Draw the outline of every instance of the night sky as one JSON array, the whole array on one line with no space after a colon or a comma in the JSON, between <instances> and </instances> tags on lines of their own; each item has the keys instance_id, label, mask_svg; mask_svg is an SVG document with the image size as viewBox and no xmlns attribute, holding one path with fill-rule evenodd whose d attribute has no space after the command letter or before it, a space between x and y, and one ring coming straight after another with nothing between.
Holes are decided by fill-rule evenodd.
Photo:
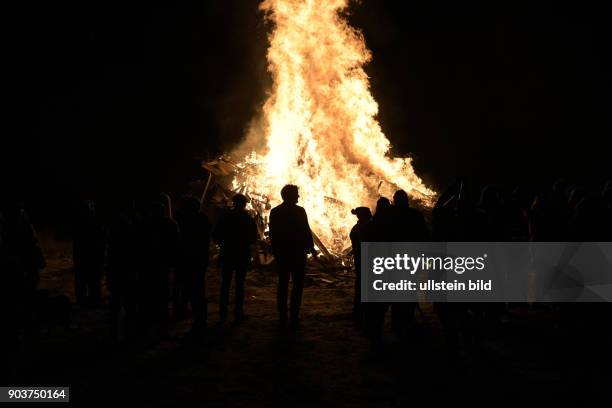
<instances>
[{"instance_id":1,"label":"night sky","mask_svg":"<svg viewBox=\"0 0 612 408\"><path fill-rule=\"evenodd\" d=\"M196 157L214 157L238 142L263 101L268 83L265 58L267 25L263 23L255 0L231 0L139 3L112 0L103 2L61 2L21 3L6 9L5 81L9 83L8 127L2 140L3 188L5 196L20 197L35 208L51 208L79 197L115 197L157 191L183 192L188 182L199 174ZM604 8L587 2L488 2L364 0L350 7L350 21L362 31L375 59L368 67L374 94L380 105L380 121L397 155L413 154L419 174L439 189L461 175L478 183L548 183L560 176L596 185L611 175L604 147L611 134L609 28Z\"/></svg>"}]
</instances>

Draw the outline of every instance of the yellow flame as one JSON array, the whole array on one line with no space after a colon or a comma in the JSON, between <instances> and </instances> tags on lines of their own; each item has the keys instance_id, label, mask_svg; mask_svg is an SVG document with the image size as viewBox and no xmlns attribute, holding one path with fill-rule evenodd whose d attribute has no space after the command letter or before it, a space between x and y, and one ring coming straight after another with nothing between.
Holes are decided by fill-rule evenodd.
<instances>
[{"instance_id":1,"label":"yellow flame","mask_svg":"<svg viewBox=\"0 0 612 408\"><path fill-rule=\"evenodd\" d=\"M280 189L286 184L296 184L300 190L300 204L305 207L313 230L330 250L339 251L348 245L348 232L356 220L349 210L357 206L372 206L380 195L390 195L395 188L401 188L428 207L436 193L426 186L413 170L410 158L393 158L388 156L390 143L383 133L377 120L378 106L370 91L369 79L362 67L372 58L360 32L350 26L340 13L347 8L349 0L264 0L260 5L274 25L267 56L273 83L271 91L263 108L262 127L258 136L265 145L260 153L252 152L243 161L254 169L235 178L233 187L267 196L273 205L280 202Z\"/></svg>"}]
</instances>

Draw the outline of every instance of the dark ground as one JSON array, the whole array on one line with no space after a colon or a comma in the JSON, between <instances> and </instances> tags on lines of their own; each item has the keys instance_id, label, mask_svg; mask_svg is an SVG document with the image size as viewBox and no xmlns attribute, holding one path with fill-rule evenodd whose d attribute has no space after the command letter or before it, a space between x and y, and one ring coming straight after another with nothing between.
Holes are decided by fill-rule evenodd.
<instances>
[{"instance_id":1,"label":"dark ground","mask_svg":"<svg viewBox=\"0 0 612 408\"><path fill-rule=\"evenodd\" d=\"M401 343L388 334L385 352L377 354L370 351L368 339L353 327L350 319L352 279L342 274L325 282L313 275L304 295L304 324L297 333L281 333L277 327L275 305L275 278L272 272L251 271L247 283L247 309L250 319L240 326L217 326L218 270L213 268L208 272L209 318L211 327L206 340L195 340L187 335L188 322L179 323L170 339L149 347L132 347L111 343L106 306L94 311L74 311L74 322L69 330L52 326L38 337L26 339L15 357L19 367L14 376L16 384L67 385L71 386L71 400L89 406L110 404L119 400L136 406L183 405L248 407L291 406L372 406L383 407L406 406L415 401L437 404L443 402L481 402L490 405L506 405L515 401L524 403L577 402L582 406L586 399L598 405L609 399L610 370L600 368L604 361L590 361L589 353L563 341L564 336L557 325L557 316L552 308L514 307L502 327L488 333L481 350L464 347L458 360L454 362L448 355L443 333L430 305L422 304L418 329L409 343ZM42 238L41 243L49 261L39 286L65 293L73 299L70 244Z\"/></svg>"}]
</instances>

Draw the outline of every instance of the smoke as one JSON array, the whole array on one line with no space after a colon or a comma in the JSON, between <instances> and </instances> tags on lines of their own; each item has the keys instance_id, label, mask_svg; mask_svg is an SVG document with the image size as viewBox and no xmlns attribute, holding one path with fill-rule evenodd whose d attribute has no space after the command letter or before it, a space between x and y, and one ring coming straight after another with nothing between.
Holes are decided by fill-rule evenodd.
<instances>
[{"instance_id":1,"label":"smoke","mask_svg":"<svg viewBox=\"0 0 612 408\"><path fill-rule=\"evenodd\" d=\"M253 153L262 154L263 150L265 147L265 131L264 124L265 122L263 112L260 112L254 116L248 124L245 131L245 135L241 142L235 146L230 150L229 157L235 160L242 160Z\"/></svg>"}]
</instances>

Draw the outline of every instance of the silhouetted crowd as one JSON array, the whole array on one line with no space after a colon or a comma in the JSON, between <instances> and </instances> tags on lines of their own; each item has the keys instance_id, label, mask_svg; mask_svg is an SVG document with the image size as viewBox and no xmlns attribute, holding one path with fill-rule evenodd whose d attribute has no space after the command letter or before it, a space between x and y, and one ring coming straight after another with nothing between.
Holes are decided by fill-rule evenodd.
<instances>
[{"instance_id":1,"label":"silhouetted crowd","mask_svg":"<svg viewBox=\"0 0 612 408\"><path fill-rule=\"evenodd\" d=\"M219 319L226 322L230 305L230 287L234 283L234 323L239 324L247 318L244 305L246 276L252 265L252 247L261 238L254 218L247 212L248 198L236 193L229 208L213 226L203 209L200 200L192 196L183 197L173 212L170 198L164 195L144 206L130 203L110 223L101 221L93 201L83 202L76 212L73 235L74 293L81 310L100 307L105 276L108 295L112 338L119 340L160 340L167 336L171 327L191 314L192 334L203 335L207 326L208 306L206 280L212 242L218 244L221 275ZM351 211L358 218L350 233L355 267L355 287L352 317L355 325L370 337L375 348L381 346L386 313L390 310L392 332L401 339L410 339L418 303L362 303L360 291L360 242L472 241L477 242L537 241L612 241L612 185L609 181L600 192L594 193L561 181L539 194L531 195L519 188L509 192L492 185L483 189L477 203L470 200L467 184L460 179L441 194L427 219L422 212L412 206L406 192L398 189L391 199L379 197L373 214L369 207L358 207ZM0 215L0 255L2 299L6 332L5 340L15 346L20 336L34 330L42 316L55 310L64 315L61 320L69 324L71 307L64 296L54 297L38 288L39 273L45 268L45 259L23 205L6 204ZM282 203L270 211L269 236L278 274L277 301L280 328L299 328L306 265L309 253L317 257L306 211L298 205L299 193L297 185L287 185L281 190ZM509 306L502 303L478 304L441 303L433 306L446 332L450 348L457 347L460 338L467 342L478 341L484 326L500 323ZM560 306L571 325L584 321L581 308Z\"/></svg>"}]
</instances>

